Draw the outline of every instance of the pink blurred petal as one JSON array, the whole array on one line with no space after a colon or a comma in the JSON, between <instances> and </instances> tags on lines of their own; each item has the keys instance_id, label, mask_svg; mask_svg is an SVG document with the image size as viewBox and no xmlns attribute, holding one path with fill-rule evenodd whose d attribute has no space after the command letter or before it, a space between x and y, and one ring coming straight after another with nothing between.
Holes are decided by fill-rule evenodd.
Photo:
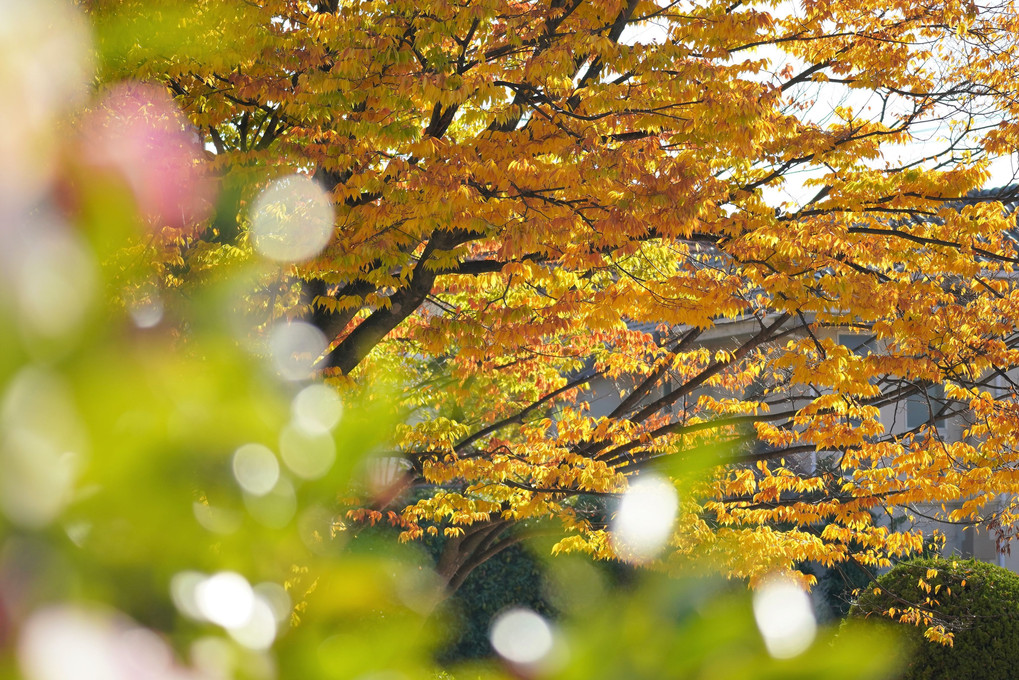
<instances>
[{"instance_id":1,"label":"pink blurred petal","mask_svg":"<svg viewBox=\"0 0 1019 680\"><path fill-rule=\"evenodd\" d=\"M203 154L197 136L189 131L189 125L163 87L139 83L122 83L109 89L94 108L82 128L82 160L86 165L113 171L122 176L132 191L140 212L154 231L172 236L197 233L212 211L213 184L203 173L201 165Z\"/></svg>"}]
</instances>

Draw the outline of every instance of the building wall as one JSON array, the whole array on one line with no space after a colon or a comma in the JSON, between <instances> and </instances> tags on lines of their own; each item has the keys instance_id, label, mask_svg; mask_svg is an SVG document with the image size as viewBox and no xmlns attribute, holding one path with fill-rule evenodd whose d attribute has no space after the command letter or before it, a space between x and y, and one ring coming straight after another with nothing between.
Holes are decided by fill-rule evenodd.
<instances>
[{"instance_id":1,"label":"building wall","mask_svg":"<svg viewBox=\"0 0 1019 680\"><path fill-rule=\"evenodd\" d=\"M930 535L936 530L945 537L944 554L976 558L1004 566L1019 573L1019 547L1014 554L999 553L994 533L985 528L939 522L913 514L913 525ZM930 402L923 396L907 398L881 409L881 420L889 434L903 433L930 419ZM723 349L734 349L757 332L756 320L729 322L712 329L704 334L701 346L712 350ZM585 398L590 408L589 414L594 417L608 416L620 402L620 391L634 387L625 381L612 381L602 378L593 381ZM844 345L861 354L882 351L880 343L863 333L832 330L821 330L818 335ZM959 441L968 425L963 416L939 421L937 429L939 435L947 441ZM814 471L824 452L789 457L786 462L792 467L809 473ZM707 388L696 391L690 398L694 399L703 394L719 396ZM931 398L941 397L940 386L932 386L930 390ZM920 513L933 515L935 509L918 507ZM655 399L663 395L661 387L648 398ZM905 510L895 512L902 521L906 519L907 514Z\"/></svg>"}]
</instances>

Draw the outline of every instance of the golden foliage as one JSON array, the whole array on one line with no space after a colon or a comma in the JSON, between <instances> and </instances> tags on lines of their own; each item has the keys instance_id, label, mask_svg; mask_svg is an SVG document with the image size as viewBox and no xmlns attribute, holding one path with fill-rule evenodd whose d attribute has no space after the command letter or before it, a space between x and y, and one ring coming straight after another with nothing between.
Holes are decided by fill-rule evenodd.
<instances>
[{"instance_id":1,"label":"golden foliage","mask_svg":"<svg viewBox=\"0 0 1019 680\"><path fill-rule=\"evenodd\" d=\"M329 189L337 211L335 239L311 262L282 267L281 277L304 287L303 303L292 291L264 307L270 317L308 312L333 342L321 365L353 390L383 372L398 375L408 389L398 400L411 413L398 442L419 481L438 490L400 513L405 539L440 530L451 537L488 522L559 518L569 534L556 548L611 556L604 515L587 501L622 492L629 475L654 464L677 476L683 503L671 545L678 554L703 554L731 574L753 578L809 560L829 565L852 558L874 567L923 547L919 530L880 519L924 512L948 521L1011 521L1013 505L996 515L992 500L1019 492L1019 417L1012 374L1019 361L1015 220L994 200L961 200L986 182L992 154L1011 153L1019 142L1015 3L819 0L800 3L618 0L355 0L335 2L266 1L230 4L226 23L202 20L221 2L191 2L177 18L194 40L176 53L141 43L107 66L111 76L160 80L171 90L208 151L210 170L241 191L240 213L268 178L291 172L309 173ZM176 270L209 268L248 247L243 235L231 241L212 228L199 244L181 244ZM848 333L871 341L865 351L839 340ZM234 35L220 50L197 49Z\"/></svg>"}]
</instances>

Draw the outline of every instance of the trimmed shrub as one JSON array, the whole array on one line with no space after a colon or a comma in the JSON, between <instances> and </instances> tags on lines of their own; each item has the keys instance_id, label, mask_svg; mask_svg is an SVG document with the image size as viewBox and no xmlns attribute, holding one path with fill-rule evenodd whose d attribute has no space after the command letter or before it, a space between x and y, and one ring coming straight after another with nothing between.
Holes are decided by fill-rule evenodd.
<instances>
[{"instance_id":1,"label":"trimmed shrub","mask_svg":"<svg viewBox=\"0 0 1019 680\"><path fill-rule=\"evenodd\" d=\"M888 616L902 623L904 637L911 646L907 668L902 680L1010 680L1019 676L1019 576L1003 568L979 561L936 558L913 560L901 563L869 585L849 612L850 617ZM927 637L935 639L944 631L953 635L953 646L923 639L928 629Z\"/></svg>"}]
</instances>

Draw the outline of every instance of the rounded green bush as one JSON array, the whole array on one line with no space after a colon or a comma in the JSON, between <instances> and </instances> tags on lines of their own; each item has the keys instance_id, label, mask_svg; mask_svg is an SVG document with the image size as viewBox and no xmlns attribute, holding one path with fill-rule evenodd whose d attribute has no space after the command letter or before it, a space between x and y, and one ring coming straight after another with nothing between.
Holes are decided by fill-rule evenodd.
<instances>
[{"instance_id":1,"label":"rounded green bush","mask_svg":"<svg viewBox=\"0 0 1019 680\"><path fill-rule=\"evenodd\" d=\"M932 558L902 562L870 584L850 610L849 617L882 617L890 609L896 609L896 619L911 606L931 617L930 626L941 625L955 636L953 647L925 640L923 634L928 625L899 625L911 647L903 680L1010 680L1019 676L1019 575L1001 567L974 560ZM927 576L931 569L937 570L937 575ZM929 585L930 593L920 582Z\"/></svg>"}]
</instances>

